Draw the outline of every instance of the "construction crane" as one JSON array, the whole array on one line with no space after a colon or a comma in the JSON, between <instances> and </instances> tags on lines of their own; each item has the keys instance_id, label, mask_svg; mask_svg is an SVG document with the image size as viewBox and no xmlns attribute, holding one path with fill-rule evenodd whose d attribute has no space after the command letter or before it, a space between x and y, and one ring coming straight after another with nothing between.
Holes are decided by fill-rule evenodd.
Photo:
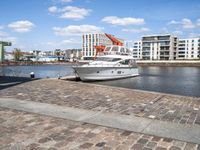
<instances>
[{"instance_id":1,"label":"construction crane","mask_svg":"<svg viewBox=\"0 0 200 150\"><path fill-rule=\"evenodd\" d=\"M12 45L11 42L8 42L0 41L0 62L3 62L4 60L4 46L11 46Z\"/></svg>"},{"instance_id":2,"label":"construction crane","mask_svg":"<svg viewBox=\"0 0 200 150\"><path fill-rule=\"evenodd\" d=\"M123 46L123 42L122 42L116 38L112 35L105 33L106 36L112 41L112 45L121 46ZM95 61L97 54L104 51L105 47L104 45L100 45L98 46L94 46L96 50L96 54L94 58Z\"/></svg>"}]
</instances>

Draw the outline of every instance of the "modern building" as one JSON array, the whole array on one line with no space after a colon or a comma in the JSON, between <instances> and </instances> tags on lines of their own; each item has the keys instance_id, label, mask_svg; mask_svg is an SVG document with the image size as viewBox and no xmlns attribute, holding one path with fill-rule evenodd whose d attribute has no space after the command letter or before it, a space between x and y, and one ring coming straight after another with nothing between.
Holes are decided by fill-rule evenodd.
<instances>
[{"instance_id":1,"label":"modern building","mask_svg":"<svg viewBox=\"0 0 200 150\"><path fill-rule=\"evenodd\" d=\"M177 41L178 43L177 37L175 37L169 34L165 34L167 35L155 35L143 36L142 39L142 59L147 60L172 60L176 59L177 45Z\"/></svg>"},{"instance_id":2,"label":"modern building","mask_svg":"<svg viewBox=\"0 0 200 150\"><path fill-rule=\"evenodd\" d=\"M140 41L136 41L133 43L132 54L133 52L133 57L138 60L142 59L142 42Z\"/></svg>"},{"instance_id":3,"label":"modern building","mask_svg":"<svg viewBox=\"0 0 200 150\"><path fill-rule=\"evenodd\" d=\"M82 38L83 42L82 48L83 56L84 59L91 59L96 55L96 51L95 46L99 46L101 45L108 46L113 44L113 43L112 39L108 38L111 36L113 37L115 36L109 35L105 33L93 33L91 34L83 34ZM122 42L123 42L123 40L115 37L116 39Z\"/></svg>"},{"instance_id":4,"label":"modern building","mask_svg":"<svg viewBox=\"0 0 200 150\"><path fill-rule=\"evenodd\" d=\"M177 59L200 59L200 38L191 38L187 39L180 39L178 44Z\"/></svg>"}]
</instances>

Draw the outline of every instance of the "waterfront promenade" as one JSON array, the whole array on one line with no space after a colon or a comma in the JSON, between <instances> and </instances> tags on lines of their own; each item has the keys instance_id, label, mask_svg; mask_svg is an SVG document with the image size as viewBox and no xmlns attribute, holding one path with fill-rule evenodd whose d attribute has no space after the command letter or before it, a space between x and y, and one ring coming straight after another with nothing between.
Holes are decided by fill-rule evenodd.
<instances>
[{"instance_id":1,"label":"waterfront promenade","mask_svg":"<svg viewBox=\"0 0 200 150\"><path fill-rule=\"evenodd\" d=\"M135 90L120 88L97 85L79 82L68 81L53 79L41 79L43 80L28 81L22 84L8 86L0 91L0 149L63 149L134 149L138 150L142 149L149 150L153 149L158 150L163 150L167 149L174 150L185 150L200 149L200 98L196 97L187 97L158 93Z\"/></svg>"}]
</instances>

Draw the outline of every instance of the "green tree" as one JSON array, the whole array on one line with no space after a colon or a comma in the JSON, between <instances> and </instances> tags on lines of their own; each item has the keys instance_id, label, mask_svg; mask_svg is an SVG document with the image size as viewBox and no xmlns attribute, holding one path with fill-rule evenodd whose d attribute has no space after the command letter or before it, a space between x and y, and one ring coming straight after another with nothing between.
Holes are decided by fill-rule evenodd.
<instances>
[{"instance_id":1,"label":"green tree","mask_svg":"<svg viewBox=\"0 0 200 150\"><path fill-rule=\"evenodd\" d=\"M18 61L22 58L23 54L19 48L15 48L13 52L15 62L16 61Z\"/></svg>"}]
</instances>

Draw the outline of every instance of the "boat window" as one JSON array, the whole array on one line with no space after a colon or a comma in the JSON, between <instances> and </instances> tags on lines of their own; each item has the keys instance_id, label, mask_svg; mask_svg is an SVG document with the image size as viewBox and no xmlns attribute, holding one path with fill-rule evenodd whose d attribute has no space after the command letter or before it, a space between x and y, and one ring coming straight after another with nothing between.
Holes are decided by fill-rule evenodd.
<instances>
[{"instance_id":1,"label":"boat window","mask_svg":"<svg viewBox=\"0 0 200 150\"><path fill-rule=\"evenodd\" d=\"M110 51L111 47L106 47L105 51Z\"/></svg>"},{"instance_id":2,"label":"boat window","mask_svg":"<svg viewBox=\"0 0 200 150\"><path fill-rule=\"evenodd\" d=\"M118 47L114 46L113 46L111 51L118 51Z\"/></svg>"},{"instance_id":3,"label":"boat window","mask_svg":"<svg viewBox=\"0 0 200 150\"><path fill-rule=\"evenodd\" d=\"M122 47L120 50L121 53L125 53L125 49Z\"/></svg>"},{"instance_id":4,"label":"boat window","mask_svg":"<svg viewBox=\"0 0 200 150\"><path fill-rule=\"evenodd\" d=\"M131 53L131 51L130 50L126 48L126 53Z\"/></svg>"},{"instance_id":5,"label":"boat window","mask_svg":"<svg viewBox=\"0 0 200 150\"><path fill-rule=\"evenodd\" d=\"M127 59L122 61L121 60L120 64L127 65L129 65L131 61L130 59Z\"/></svg>"},{"instance_id":6,"label":"boat window","mask_svg":"<svg viewBox=\"0 0 200 150\"><path fill-rule=\"evenodd\" d=\"M121 58L116 58L102 57L98 57L97 56L96 61L104 61L113 62L121 60Z\"/></svg>"}]
</instances>

